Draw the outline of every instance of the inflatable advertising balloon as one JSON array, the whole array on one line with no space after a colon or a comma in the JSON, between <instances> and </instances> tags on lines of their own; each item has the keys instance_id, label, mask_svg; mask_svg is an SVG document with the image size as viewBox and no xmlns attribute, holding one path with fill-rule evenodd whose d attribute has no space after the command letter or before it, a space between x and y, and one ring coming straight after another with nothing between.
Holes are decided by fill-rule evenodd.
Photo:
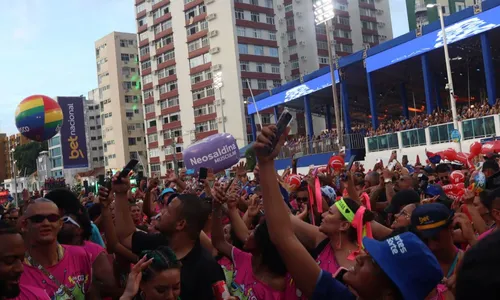
<instances>
[{"instance_id":1,"label":"inflatable advertising balloon","mask_svg":"<svg viewBox=\"0 0 500 300\"><path fill-rule=\"evenodd\" d=\"M201 167L212 169L214 173L218 172L231 167L239 162L239 149L235 139L231 134L225 133L219 133L207 137L191 145L183 151L183 157L186 169L192 169L198 172Z\"/></svg>"},{"instance_id":2,"label":"inflatable advertising balloon","mask_svg":"<svg viewBox=\"0 0 500 300\"><path fill-rule=\"evenodd\" d=\"M471 144L470 148L470 152L469 159L472 159L480 154L482 149L482 146L480 142L475 142Z\"/></svg>"},{"instance_id":3,"label":"inflatable advertising balloon","mask_svg":"<svg viewBox=\"0 0 500 300\"><path fill-rule=\"evenodd\" d=\"M45 141L56 135L59 131L63 122L63 116L62 109L56 101L46 96L40 95L34 95L24 99L16 108L15 117L16 126L21 134L31 140L39 142Z\"/></svg>"},{"instance_id":4,"label":"inflatable advertising balloon","mask_svg":"<svg viewBox=\"0 0 500 300\"><path fill-rule=\"evenodd\" d=\"M332 156L329 161L328 164L328 168L327 170L329 174L334 174L340 172L340 171L344 166L345 168L345 163L344 159L340 156Z\"/></svg>"}]
</instances>

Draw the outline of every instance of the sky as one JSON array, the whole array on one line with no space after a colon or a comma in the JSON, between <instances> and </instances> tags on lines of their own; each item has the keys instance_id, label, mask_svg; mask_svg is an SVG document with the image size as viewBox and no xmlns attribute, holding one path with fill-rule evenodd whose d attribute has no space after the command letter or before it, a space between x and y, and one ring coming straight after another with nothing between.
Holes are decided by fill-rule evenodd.
<instances>
[{"instance_id":1,"label":"sky","mask_svg":"<svg viewBox=\"0 0 500 300\"><path fill-rule=\"evenodd\" d=\"M0 9L0 32L4 32L0 38L0 65L3 69L0 73L0 82L5 83L0 98L0 132L12 134L17 132L14 119L15 110L19 102L30 95L41 94L51 97L60 96L87 96L87 92L97 87L97 81L94 42L113 31L128 32L136 32L134 4L133 0L14 0ZM405 0L390 0L394 36L400 35L408 31L407 26Z\"/></svg>"}]
</instances>

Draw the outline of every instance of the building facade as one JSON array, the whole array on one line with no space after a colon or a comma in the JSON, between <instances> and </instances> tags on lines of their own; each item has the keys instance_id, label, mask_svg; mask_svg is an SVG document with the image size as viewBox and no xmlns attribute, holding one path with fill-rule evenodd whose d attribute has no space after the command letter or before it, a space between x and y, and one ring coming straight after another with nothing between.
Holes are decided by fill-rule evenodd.
<instances>
[{"instance_id":1,"label":"building facade","mask_svg":"<svg viewBox=\"0 0 500 300\"><path fill-rule=\"evenodd\" d=\"M2 183L5 179L10 178L10 165L9 167L10 160L9 155L10 157L8 142L8 138L6 134L4 133L0 133L0 183Z\"/></svg>"},{"instance_id":2,"label":"building facade","mask_svg":"<svg viewBox=\"0 0 500 300\"><path fill-rule=\"evenodd\" d=\"M406 0L406 4L408 17L409 30L415 30L419 26L423 26L433 22L439 19L438 10L434 7L428 8L427 5L436 3L441 5L443 7L443 11L444 17L454 13L462 10L470 6L474 5L476 0Z\"/></svg>"},{"instance_id":3,"label":"building facade","mask_svg":"<svg viewBox=\"0 0 500 300\"><path fill-rule=\"evenodd\" d=\"M5 149L8 149L10 145L10 149L14 149L18 146L21 146L29 143L32 141L27 138L19 133L15 134L9 135L6 141L7 145L6 143ZM6 160L5 169L6 167L6 178L11 178L12 176L12 161L11 163L12 155L7 154L5 158Z\"/></svg>"},{"instance_id":4,"label":"building facade","mask_svg":"<svg viewBox=\"0 0 500 300\"><path fill-rule=\"evenodd\" d=\"M228 132L234 136L240 147L246 145L252 138L249 120L246 116L246 99L301 76L329 64L325 25L315 26L312 1L298 0L188 0L180 1L158 0L136 0L135 4L138 33L139 58L142 81L149 165L153 174L164 174L167 169L174 169L174 163L182 167L182 150L195 141L218 132ZM358 0L354 1L338 0L336 9L335 31L331 33L335 38L335 47L339 55L345 55L364 48L366 44L374 45L392 37L388 0ZM262 124L274 123L274 110L262 111Z\"/></svg>"},{"instance_id":5,"label":"building facade","mask_svg":"<svg viewBox=\"0 0 500 300\"><path fill-rule=\"evenodd\" d=\"M144 118L139 70L137 39L137 35L130 33L113 32L95 42L98 86L97 92L93 92L93 99L99 99L99 111L101 116L102 138L104 157L104 166L108 169L122 169L131 158L137 158L146 156L146 145L144 127Z\"/></svg>"},{"instance_id":6,"label":"building facade","mask_svg":"<svg viewBox=\"0 0 500 300\"><path fill-rule=\"evenodd\" d=\"M85 123L87 142L88 147L89 165L89 169L93 170L99 168L104 167L104 152L102 132L101 117L100 100L98 97L98 89L94 89L88 93L88 97L84 104L85 110Z\"/></svg>"}]
</instances>

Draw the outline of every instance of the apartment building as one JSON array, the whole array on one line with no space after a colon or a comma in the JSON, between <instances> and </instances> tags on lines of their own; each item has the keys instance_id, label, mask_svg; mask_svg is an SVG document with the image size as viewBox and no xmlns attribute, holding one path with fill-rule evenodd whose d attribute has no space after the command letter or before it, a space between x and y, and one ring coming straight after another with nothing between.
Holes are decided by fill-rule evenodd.
<instances>
[{"instance_id":1,"label":"apartment building","mask_svg":"<svg viewBox=\"0 0 500 300\"><path fill-rule=\"evenodd\" d=\"M85 113L85 123L87 143L87 151L89 158L89 169L92 170L104 167L104 152L101 119L99 89L94 89L88 92L88 98L84 101Z\"/></svg>"},{"instance_id":2,"label":"apartment building","mask_svg":"<svg viewBox=\"0 0 500 300\"><path fill-rule=\"evenodd\" d=\"M408 17L409 30L415 30L419 26L423 26L433 22L439 19L438 11L435 7L427 8L427 4L433 4L437 3L443 7L443 11L444 17L454 13L462 10L470 6L474 6L475 2L481 3L481 0L406 0L406 4Z\"/></svg>"},{"instance_id":3,"label":"apartment building","mask_svg":"<svg viewBox=\"0 0 500 300\"><path fill-rule=\"evenodd\" d=\"M182 167L182 150L193 142L212 134L225 131L233 135L241 147L252 140L250 126L245 112L246 100L252 93L256 95L280 85L285 81L292 80L328 64L325 25L315 26L312 2L303 0L188 0L180 1L158 0L136 0L135 4L138 33L139 58L142 81L149 165L153 174L163 174L168 169L174 169L174 157L178 166ZM346 55L364 48L366 44L374 45L392 37L388 0L337 0L334 36L338 55ZM273 123L273 109L262 112L263 124Z\"/></svg>"},{"instance_id":4,"label":"apartment building","mask_svg":"<svg viewBox=\"0 0 500 300\"><path fill-rule=\"evenodd\" d=\"M9 136L4 139L6 140L4 140L6 144L5 149L8 149L10 145L10 149L14 149L18 146L21 146L29 143L32 141L27 138L19 133L17 133ZM5 178L7 179L12 177L12 164L11 160L12 156L10 155L6 155L5 160L6 176Z\"/></svg>"},{"instance_id":5,"label":"apartment building","mask_svg":"<svg viewBox=\"0 0 500 300\"><path fill-rule=\"evenodd\" d=\"M104 157L104 166L108 169L118 170L123 168L130 159L146 155L146 145L144 127L144 117L141 90L141 80L139 74L137 35L131 33L113 32L95 42L95 47L97 70L98 88L96 92L92 92L92 98L99 103L100 124L95 124L97 131L97 126L101 126Z\"/></svg>"},{"instance_id":6,"label":"apartment building","mask_svg":"<svg viewBox=\"0 0 500 300\"><path fill-rule=\"evenodd\" d=\"M10 169L10 167L8 167L8 163L10 162L9 155L8 138L6 134L4 133L0 133L0 183L1 183L6 179L10 177L9 173Z\"/></svg>"}]
</instances>

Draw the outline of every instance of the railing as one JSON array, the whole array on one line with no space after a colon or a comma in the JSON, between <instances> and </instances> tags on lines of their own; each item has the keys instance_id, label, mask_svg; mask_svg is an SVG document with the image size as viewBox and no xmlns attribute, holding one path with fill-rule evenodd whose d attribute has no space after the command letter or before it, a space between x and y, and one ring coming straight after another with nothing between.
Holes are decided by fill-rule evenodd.
<instances>
[{"instance_id":1,"label":"railing","mask_svg":"<svg viewBox=\"0 0 500 300\"><path fill-rule=\"evenodd\" d=\"M489 136L496 135L495 130L495 124L493 115L481 118L464 120L462 122L463 140L475 139Z\"/></svg>"},{"instance_id":2,"label":"railing","mask_svg":"<svg viewBox=\"0 0 500 300\"><path fill-rule=\"evenodd\" d=\"M368 142L368 151L372 152L379 151L395 149L399 148L398 137L397 133L390 133L384 135L371 137L367 138Z\"/></svg>"},{"instance_id":3,"label":"railing","mask_svg":"<svg viewBox=\"0 0 500 300\"><path fill-rule=\"evenodd\" d=\"M429 127L430 139L431 144L433 144L446 143L451 142L451 132L453 131L454 127L453 128L453 123L447 123L445 124L437 125Z\"/></svg>"},{"instance_id":4,"label":"railing","mask_svg":"<svg viewBox=\"0 0 500 300\"><path fill-rule=\"evenodd\" d=\"M344 142L346 149L361 149L365 148L365 145L364 140L365 134L361 133L353 133L351 134L345 134L344 137Z\"/></svg>"},{"instance_id":5,"label":"railing","mask_svg":"<svg viewBox=\"0 0 500 300\"><path fill-rule=\"evenodd\" d=\"M405 148L426 145L426 142L425 129L421 128L422 129L415 129L401 132L402 138L402 147Z\"/></svg>"},{"instance_id":6,"label":"railing","mask_svg":"<svg viewBox=\"0 0 500 300\"><path fill-rule=\"evenodd\" d=\"M278 156L279 159L290 158L297 153L303 153L303 155L309 155L323 153L340 151L338 145L336 138L324 138L319 140L307 140L299 142L289 142L282 148L280 153Z\"/></svg>"}]
</instances>

